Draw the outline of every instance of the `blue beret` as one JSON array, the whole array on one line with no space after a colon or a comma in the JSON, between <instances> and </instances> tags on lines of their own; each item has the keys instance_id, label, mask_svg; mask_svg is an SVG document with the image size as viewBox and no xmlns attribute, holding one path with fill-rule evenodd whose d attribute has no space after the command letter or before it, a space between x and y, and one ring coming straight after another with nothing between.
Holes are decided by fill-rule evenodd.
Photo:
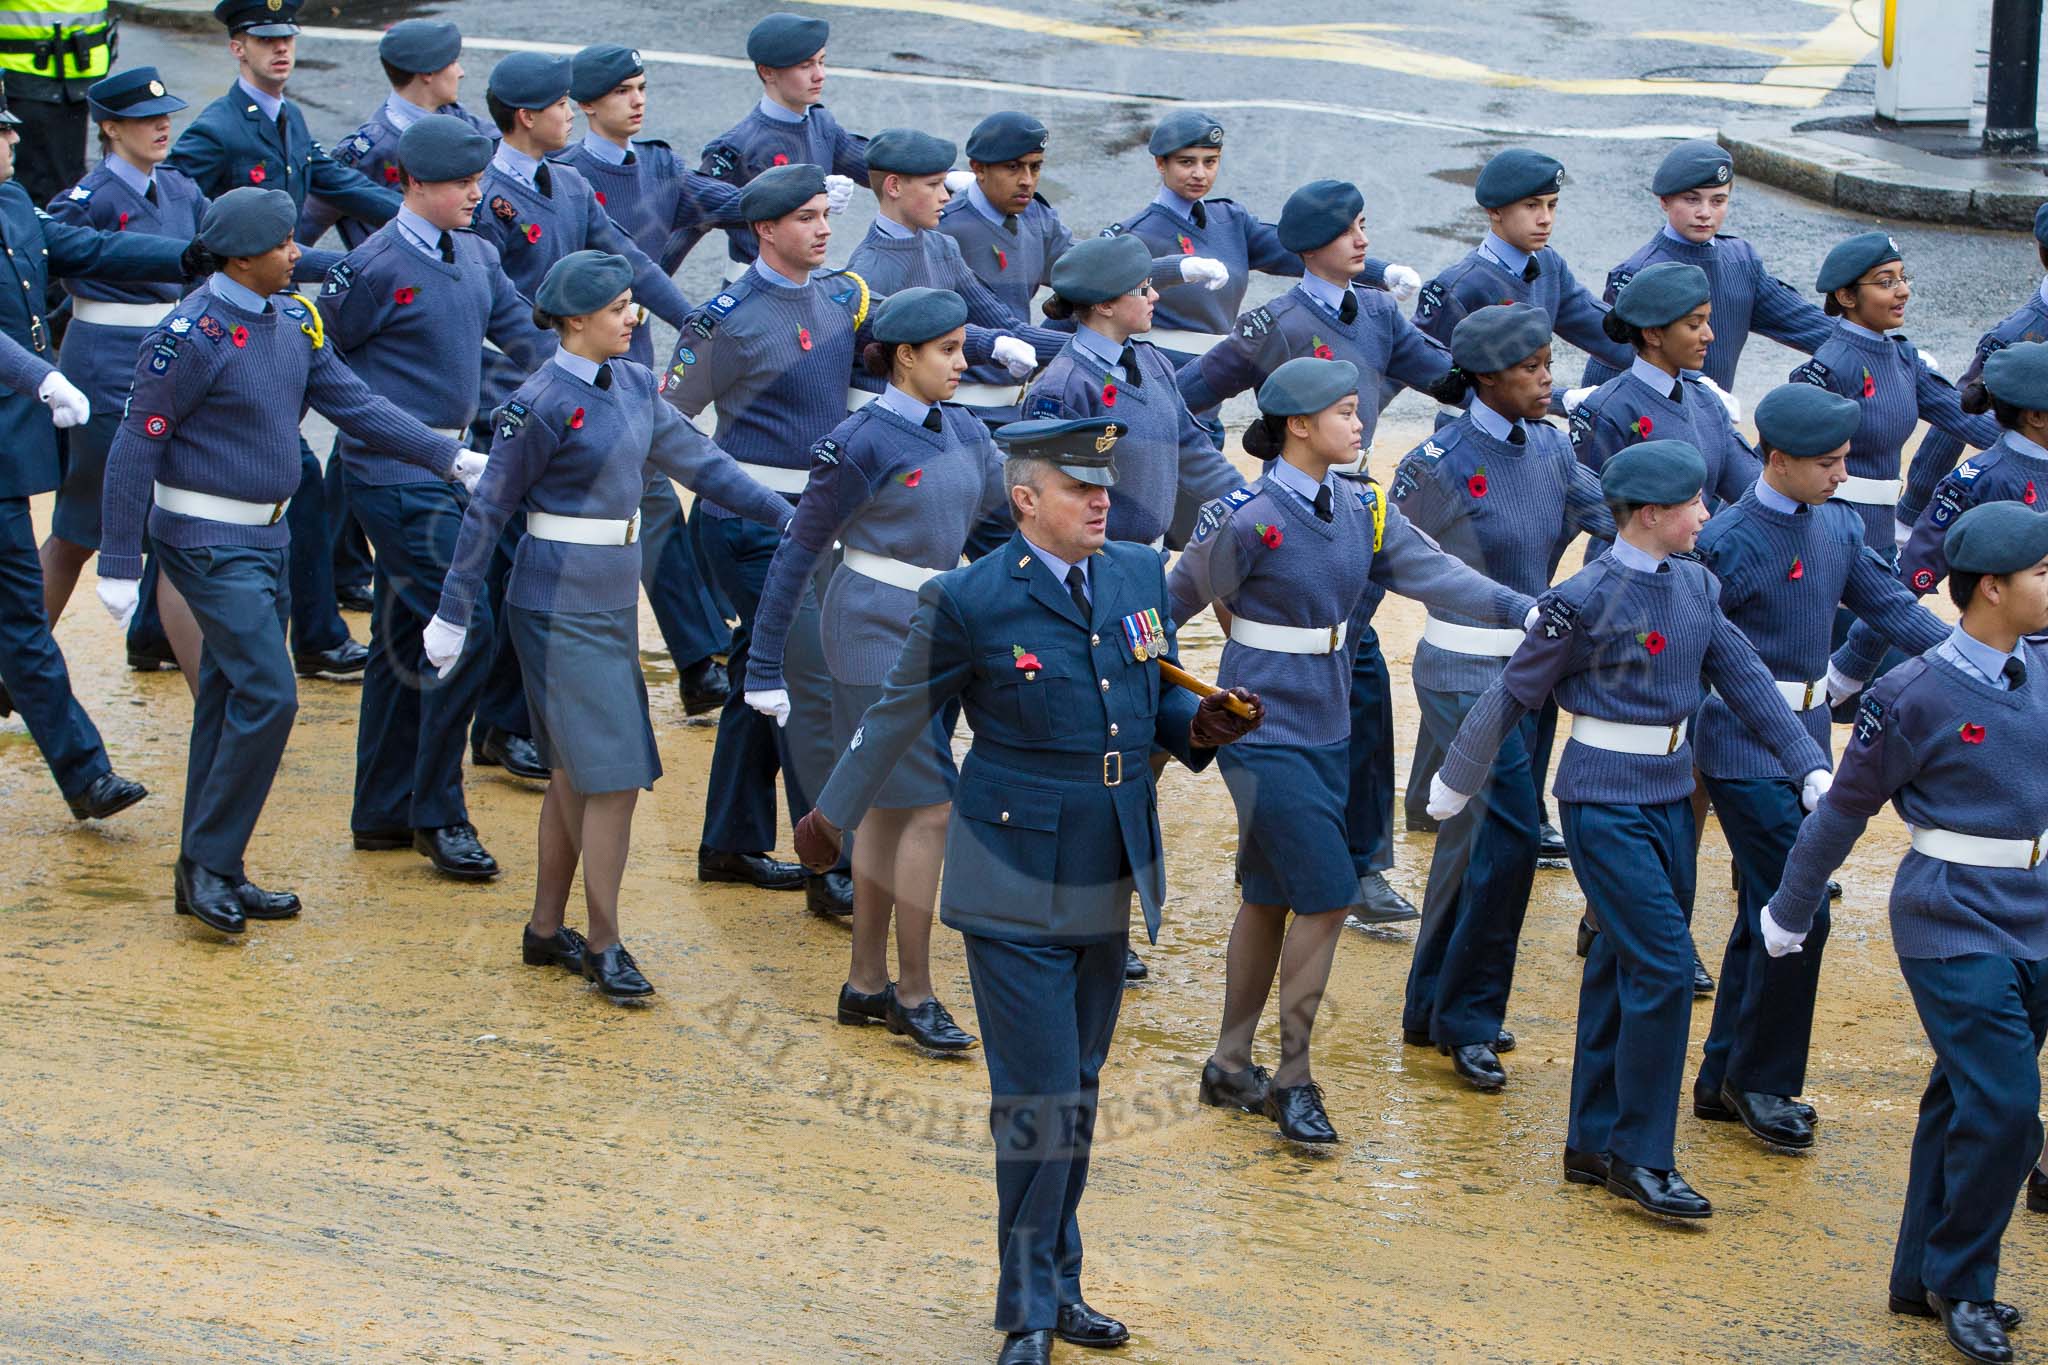
<instances>
[{"instance_id":1,"label":"blue beret","mask_svg":"<svg viewBox=\"0 0 2048 1365\"><path fill-rule=\"evenodd\" d=\"M758 65L777 68L796 66L808 60L827 45L829 25L825 20L775 12L765 17L755 25L748 35L746 50L749 60Z\"/></svg>"},{"instance_id":2,"label":"blue beret","mask_svg":"<svg viewBox=\"0 0 2048 1365\"><path fill-rule=\"evenodd\" d=\"M90 115L95 120L114 118L144 118L174 112L188 107L187 102L169 93L154 66L137 66L121 69L93 83L86 91Z\"/></svg>"},{"instance_id":3,"label":"blue beret","mask_svg":"<svg viewBox=\"0 0 2048 1365\"><path fill-rule=\"evenodd\" d=\"M1895 239L1882 231L1872 231L1852 237L1833 248L1824 259L1816 280L1816 289L1824 295L1853 284L1864 274L1882 264L1903 259Z\"/></svg>"},{"instance_id":4,"label":"blue beret","mask_svg":"<svg viewBox=\"0 0 2048 1365\"><path fill-rule=\"evenodd\" d=\"M922 287L911 287L890 295L875 312L872 323L873 338L885 345L920 344L944 335L964 325L968 317L966 302L953 290Z\"/></svg>"},{"instance_id":5,"label":"blue beret","mask_svg":"<svg viewBox=\"0 0 2048 1365\"><path fill-rule=\"evenodd\" d=\"M296 228L297 210L288 192L243 185L211 201L201 221L197 239L207 250L220 257L250 257L264 254L283 244Z\"/></svg>"},{"instance_id":6,"label":"blue beret","mask_svg":"<svg viewBox=\"0 0 2048 1365\"><path fill-rule=\"evenodd\" d=\"M1110 452L1127 429L1125 423L1100 417L1072 419L1034 419L1005 424L994 431L993 436L1009 458L1047 459L1073 478L1099 487L1114 487L1118 475Z\"/></svg>"},{"instance_id":7,"label":"blue beret","mask_svg":"<svg viewBox=\"0 0 2048 1365\"><path fill-rule=\"evenodd\" d=\"M1363 195L1355 185L1337 180L1316 180L1302 186L1292 193L1284 205L1277 229L1279 240L1285 250L1301 253L1325 246L1350 229L1364 209Z\"/></svg>"},{"instance_id":8,"label":"blue beret","mask_svg":"<svg viewBox=\"0 0 2048 1365\"><path fill-rule=\"evenodd\" d=\"M1944 535L1944 550L1950 571L1984 574L2010 574L2030 568L2048 557L2048 517L2020 502L2007 498L1976 505L1961 515Z\"/></svg>"},{"instance_id":9,"label":"blue beret","mask_svg":"<svg viewBox=\"0 0 2048 1365\"><path fill-rule=\"evenodd\" d=\"M979 122L970 133L965 148L968 160L992 165L1019 159L1031 153L1045 151L1049 138L1047 128L1040 120L1028 114L1014 111L1003 111L988 116Z\"/></svg>"},{"instance_id":10,"label":"blue beret","mask_svg":"<svg viewBox=\"0 0 2048 1365\"><path fill-rule=\"evenodd\" d=\"M1129 235L1089 238L1070 247L1053 265L1050 282L1055 293L1071 303L1085 305L1105 302L1131 292L1150 277L1152 266L1150 251L1141 238Z\"/></svg>"},{"instance_id":11,"label":"blue beret","mask_svg":"<svg viewBox=\"0 0 2048 1365\"><path fill-rule=\"evenodd\" d=\"M2048 342L2019 342L1997 350L1983 362L1981 381L1994 398L2026 410L2048 411Z\"/></svg>"},{"instance_id":12,"label":"blue beret","mask_svg":"<svg viewBox=\"0 0 2048 1365\"><path fill-rule=\"evenodd\" d=\"M251 34L261 37L282 37L300 32L294 20L304 0L221 0L213 9L214 17L226 26L232 35Z\"/></svg>"},{"instance_id":13,"label":"blue beret","mask_svg":"<svg viewBox=\"0 0 2048 1365\"><path fill-rule=\"evenodd\" d=\"M2034 234L2038 242L2044 245L2048 245L2048 202L2044 202L2037 210L2034 220Z\"/></svg>"},{"instance_id":14,"label":"blue beret","mask_svg":"<svg viewBox=\"0 0 2048 1365\"><path fill-rule=\"evenodd\" d=\"M1815 458L1832 453L1850 441L1859 426L1862 410L1860 403L1809 383L1785 383L1775 388L1758 403L1754 414L1760 438L1767 446L1796 458Z\"/></svg>"},{"instance_id":15,"label":"blue beret","mask_svg":"<svg viewBox=\"0 0 2048 1365\"><path fill-rule=\"evenodd\" d=\"M586 248L572 253L557 261L546 273L535 296L536 307L557 317L581 316L599 311L632 286L634 268L624 257Z\"/></svg>"},{"instance_id":16,"label":"blue beret","mask_svg":"<svg viewBox=\"0 0 2048 1365\"><path fill-rule=\"evenodd\" d=\"M603 43L584 47L572 57L570 95L578 103L595 102L630 78L644 74L644 63L637 49L614 43Z\"/></svg>"},{"instance_id":17,"label":"blue beret","mask_svg":"<svg viewBox=\"0 0 2048 1365\"><path fill-rule=\"evenodd\" d=\"M550 56L535 52L515 52L501 59L491 71L488 82L488 92L502 103L515 109L541 110L552 106L567 95L571 81L571 60L565 56Z\"/></svg>"},{"instance_id":18,"label":"blue beret","mask_svg":"<svg viewBox=\"0 0 2048 1365\"><path fill-rule=\"evenodd\" d=\"M748 223L777 219L794 212L816 196L825 193L825 173L820 167L807 163L791 163L766 169L746 185L740 193L738 207L741 218Z\"/></svg>"},{"instance_id":19,"label":"blue beret","mask_svg":"<svg viewBox=\"0 0 2048 1365\"><path fill-rule=\"evenodd\" d=\"M405 19L391 26L379 40L378 51L381 61L401 71L417 75L438 72L458 60L462 46L461 32L454 23L424 19Z\"/></svg>"},{"instance_id":20,"label":"blue beret","mask_svg":"<svg viewBox=\"0 0 2048 1365\"><path fill-rule=\"evenodd\" d=\"M1500 152L1490 159L1482 169L1475 185L1475 198L1482 208L1494 209L1502 208L1528 198L1554 193L1562 189L1565 168L1556 159L1531 150L1515 148Z\"/></svg>"},{"instance_id":21,"label":"blue beret","mask_svg":"<svg viewBox=\"0 0 2048 1365\"><path fill-rule=\"evenodd\" d=\"M1157 124L1148 142L1148 151L1155 156L1166 156L1188 147L1219 148L1223 145L1223 127L1208 113L1197 110L1182 110L1168 115Z\"/></svg>"},{"instance_id":22,"label":"blue beret","mask_svg":"<svg viewBox=\"0 0 2048 1365\"><path fill-rule=\"evenodd\" d=\"M1673 505L1686 503L1701 492L1707 473L1704 460L1695 446L1682 440L1660 439L1629 445L1610 457L1600 473L1603 496L1610 503Z\"/></svg>"},{"instance_id":23,"label":"blue beret","mask_svg":"<svg viewBox=\"0 0 2048 1365\"><path fill-rule=\"evenodd\" d=\"M400 135L397 154L399 163L413 179L425 182L441 182L462 179L480 172L490 163L495 151L496 143L464 121L449 115L435 114L419 118Z\"/></svg>"},{"instance_id":24,"label":"blue beret","mask_svg":"<svg viewBox=\"0 0 2048 1365\"><path fill-rule=\"evenodd\" d=\"M1454 365L1467 374L1499 373L1521 363L1552 341L1552 323L1547 311L1527 303L1487 305L1465 316L1453 328L1450 348Z\"/></svg>"},{"instance_id":25,"label":"blue beret","mask_svg":"<svg viewBox=\"0 0 2048 1365\"><path fill-rule=\"evenodd\" d=\"M870 174L894 173L902 175L919 176L940 174L952 169L957 152L957 146L952 142L915 129L888 127L870 136L865 152L865 162Z\"/></svg>"},{"instance_id":26,"label":"blue beret","mask_svg":"<svg viewBox=\"0 0 2048 1365\"><path fill-rule=\"evenodd\" d=\"M1257 391L1257 402L1264 416L1284 417L1319 413L1346 397L1358 397L1360 373L1356 365L1347 360L1326 360L1313 357L1298 357L1283 363L1268 376Z\"/></svg>"},{"instance_id":27,"label":"blue beret","mask_svg":"<svg viewBox=\"0 0 2048 1365\"><path fill-rule=\"evenodd\" d=\"M1660 196L1677 194L1697 188L1727 186L1733 179L1732 158L1729 152L1711 140L1695 139L1681 142L1666 155L1655 174L1652 191Z\"/></svg>"},{"instance_id":28,"label":"blue beret","mask_svg":"<svg viewBox=\"0 0 2048 1365\"><path fill-rule=\"evenodd\" d=\"M1612 312L1622 321L1637 327L1661 327L1676 321L1710 300L1711 284L1705 272L1697 266L1684 262L1664 261L1653 264L1634 275L1616 297Z\"/></svg>"}]
</instances>

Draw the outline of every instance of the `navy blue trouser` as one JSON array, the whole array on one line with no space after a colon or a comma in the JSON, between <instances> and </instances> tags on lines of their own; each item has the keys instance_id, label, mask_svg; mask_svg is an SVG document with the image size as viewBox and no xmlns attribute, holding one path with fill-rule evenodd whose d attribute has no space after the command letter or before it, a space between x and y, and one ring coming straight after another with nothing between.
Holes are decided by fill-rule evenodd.
<instances>
[{"instance_id":1,"label":"navy blue trouser","mask_svg":"<svg viewBox=\"0 0 2048 1365\"><path fill-rule=\"evenodd\" d=\"M1799 786L1790 780L1738 780L1708 776L1704 779L1736 866L1738 907L1723 960L1696 1090L1712 1096L1726 1081L1732 1090L1792 1097L1803 1091L1821 961L1830 926L1829 908L1823 896L1801 951L1778 958L1768 956L1760 930L1760 912L1775 891L1804 816Z\"/></svg>"},{"instance_id":2,"label":"navy blue trouser","mask_svg":"<svg viewBox=\"0 0 2048 1365\"><path fill-rule=\"evenodd\" d=\"M144 535L145 551L144 566L139 585L138 608L127 629L126 643L129 649L145 653L169 653L168 637L163 627L156 599L159 574L153 549Z\"/></svg>"},{"instance_id":3,"label":"navy blue trouser","mask_svg":"<svg viewBox=\"0 0 2048 1365\"><path fill-rule=\"evenodd\" d=\"M1101 1073L1120 1009L1127 937L1080 945L1029 945L964 934L963 939L991 1093L989 1124L995 1147L1000 1265L994 1326L1005 1332L1053 1328L1060 1305L1081 1301L1082 1246L1076 1210L1086 1187Z\"/></svg>"},{"instance_id":4,"label":"navy blue trouser","mask_svg":"<svg viewBox=\"0 0 2048 1365\"><path fill-rule=\"evenodd\" d=\"M302 656L336 648L350 637L336 601L331 538L328 527L323 469L304 438L300 437L302 480L285 515L291 536L289 550L289 600L291 649Z\"/></svg>"},{"instance_id":5,"label":"navy blue trouser","mask_svg":"<svg viewBox=\"0 0 2048 1365\"><path fill-rule=\"evenodd\" d=\"M1349 785L1346 807L1347 844L1357 872L1383 871L1393 866L1392 830L1394 763L1391 716L1391 682L1376 632L1369 624L1359 627L1357 649L1354 656L1350 690Z\"/></svg>"},{"instance_id":6,"label":"navy blue trouser","mask_svg":"<svg viewBox=\"0 0 2048 1365\"><path fill-rule=\"evenodd\" d=\"M469 821L463 786L463 747L490 662L488 649L466 647L448 675L441 678L425 660L420 637L434 615L459 532L466 500L454 485L438 482L372 485L347 474L349 503L375 547L374 601L369 658L364 677L356 752L356 777L351 829L360 832L440 828ZM468 628L479 642L492 640L493 610L487 599L477 601Z\"/></svg>"},{"instance_id":7,"label":"navy blue trouser","mask_svg":"<svg viewBox=\"0 0 2048 1365\"><path fill-rule=\"evenodd\" d=\"M53 637L44 607L43 580L27 498L0 498L0 678L65 797L76 797L111 768L99 732L73 693L66 663Z\"/></svg>"},{"instance_id":8,"label":"navy blue trouser","mask_svg":"<svg viewBox=\"0 0 2048 1365\"><path fill-rule=\"evenodd\" d=\"M1531 751L1539 722L1529 715L1506 735L1484 783L1461 813L1443 824L1436 837L1403 1009L1403 1029L1427 1031L1436 1042L1449 1047L1493 1042L1501 1028L1512 983L1519 938L1534 880L1538 849L1536 783L1531 771ZM1447 747L1479 694L1437 692L1415 688L1426 731Z\"/></svg>"},{"instance_id":9,"label":"navy blue trouser","mask_svg":"<svg viewBox=\"0 0 2048 1365\"><path fill-rule=\"evenodd\" d=\"M2021 1184L2041 1147L2039 1055L2048 1026L2048 964L1980 954L1944 959L1901 958L1900 965L1936 1059L1921 1103L1912 1147L1906 1198L1890 1280L1891 1293L1918 1299L1924 1288L1953 1301L1986 1301L1995 1296L2001 1242Z\"/></svg>"},{"instance_id":10,"label":"navy blue trouser","mask_svg":"<svg viewBox=\"0 0 2048 1365\"><path fill-rule=\"evenodd\" d=\"M490 659L477 703L473 734L480 742L486 730L495 729L517 737L531 738L532 730L520 665L506 623L504 596L518 542L524 533L524 512L513 513L500 537L485 575L485 590L479 600L488 602L492 615L492 630L488 636L479 634L476 647Z\"/></svg>"},{"instance_id":11,"label":"navy blue trouser","mask_svg":"<svg viewBox=\"0 0 2048 1365\"><path fill-rule=\"evenodd\" d=\"M1689 1038L1693 952L1689 929L1695 881L1695 837L1690 800L1684 798L1663 804L1632 806L1560 801L1562 828L1575 875L1601 928L1583 966L1573 1070L1568 1145L1655 1170L1672 1169L1676 1110Z\"/></svg>"},{"instance_id":12,"label":"navy blue trouser","mask_svg":"<svg viewBox=\"0 0 2048 1365\"><path fill-rule=\"evenodd\" d=\"M370 547L362 521L351 509L337 441L336 449L330 452L326 468L324 486L325 510L331 540L332 570L336 584L371 582L373 573Z\"/></svg>"},{"instance_id":13,"label":"navy blue trouser","mask_svg":"<svg viewBox=\"0 0 2048 1365\"><path fill-rule=\"evenodd\" d=\"M244 877L244 855L288 742L297 709L296 679L285 636L290 612L286 549L219 546L185 549L158 544L159 565L189 604L204 638L194 704L181 835L181 856L232 882Z\"/></svg>"},{"instance_id":14,"label":"navy blue trouser","mask_svg":"<svg viewBox=\"0 0 2048 1365\"><path fill-rule=\"evenodd\" d=\"M685 527L683 510L672 482L664 474L649 482L640 505L641 580L663 639L678 670L689 667L730 648L731 632L700 572Z\"/></svg>"},{"instance_id":15,"label":"navy blue trouser","mask_svg":"<svg viewBox=\"0 0 2048 1365\"><path fill-rule=\"evenodd\" d=\"M699 538L700 561L739 614L728 665L734 687L719 716L716 740L708 779L702 847L719 852L763 853L776 847L774 781L780 770L792 825L807 813L837 759L831 724L832 683L824 662L815 593L807 588L791 624L785 646L784 677L792 708L788 726L781 726L744 703L743 694L752 625L770 562L781 537L774 530L737 517L708 517L699 503L690 517Z\"/></svg>"}]
</instances>

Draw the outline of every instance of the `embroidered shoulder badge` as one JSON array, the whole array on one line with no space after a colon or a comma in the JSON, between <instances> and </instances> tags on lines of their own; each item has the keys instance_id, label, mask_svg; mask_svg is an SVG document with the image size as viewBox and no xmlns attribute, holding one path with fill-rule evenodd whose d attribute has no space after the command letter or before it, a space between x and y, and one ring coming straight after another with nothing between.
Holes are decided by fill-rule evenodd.
<instances>
[{"instance_id":1,"label":"embroidered shoulder badge","mask_svg":"<svg viewBox=\"0 0 2048 1365\"><path fill-rule=\"evenodd\" d=\"M1962 510L1960 499L1955 488L1944 486L1938 492L1929 510L1933 525L1946 528Z\"/></svg>"},{"instance_id":2,"label":"embroidered shoulder badge","mask_svg":"<svg viewBox=\"0 0 2048 1365\"><path fill-rule=\"evenodd\" d=\"M202 314L198 319L196 324L199 332L210 340L218 342L227 334L223 325L210 314Z\"/></svg>"},{"instance_id":3,"label":"embroidered shoulder badge","mask_svg":"<svg viewBox=\"0 0 2048 1365\"><path fill-rule=\"evenodd\" d=\"M355 268L344 261L336 264L330 270L321 290L322 296L333 297L352 287Z\"/></svg>"},{"instance_id":4,"label":"embroidered shoulder badge","mask_svg":"<svg viewBox=\"0 0 2048 1365\"><path fill-rule=\"evenodd\" d=\"M1556 639L1570 634L1575 627L1579 610L1570 602L1561 596L1553 596L1544 603L1541 619L1545 638Z\"/></svg>"},{"instance_id":5,"label":"embroidered shoulder badge","mask_svg":"<svg viewBox=\"0 0 2048 1365\"><path fill-rule=\"evenodd\" d=\"M1421 290L1414 315L1414 319L1417 325L1425 324L1442 308L1445 298L1444 288L1440 281L1432 281Z\"/></svg>"},{"instance_id":6,"label":"embroidered shoulder badge","mask_svg":"<svg viewBox=\"0 0 2048 1365\"><path fill-rule=\"evenodd\" d=\"M1792 372L1789 382L1798 382L1823 387L1827 386L1831 378L1831 372L1825 364L1816 359L1810 359Z\"/></svg>"},{"instance_id":7,"label":"embroidered shoulder badge","mask_svg":"<svg viewBox=\"0 0 2048 1365\"><path fill-rule=\"evenodd\" d=\"M1590 398L1581 402L1571 415L1568 424L1569 439L1575 448L1582 446L1590 440L1597 412L1592 406Z\"/></svg>"},{"instance_id":8,"label":"embroidered shoulder badge","mask_svg":"<svg viewBox=\"0 0 2048 1365\"><path fill-rule=\"evenodd\" d=\"M500 410L497 431L497 439L506 440L512 438L525 423L530 412L522 402L510 401Z\"/></svg>"},{"instance_id":9,"label":"embroidered shoulder badge","mask_svg":"<svg viewBox=\"0 0 2048 1365\"><path fill-rule=\"evenodd\" d=\"M1261 306L1244 314L1238 319L1237 334L1244 340L1251 341L1259 339L1272 331L1276 323L1268 307Z\"/></svg>"},{"instance_id":10,"label":"embroidered shoulder badge","mask_svg":"<svg viewBox=\"0 0 2048 1365\"><path fill-rule=\"evenodd\" d=\"M170 319L167 324L167 330L174 336L183 336L189 333L193 325L193 320L187 317L177 316Z\"/></svg>"},{"instance_id":11,"label":"embroidered shoulder badge","mask_svg":"<svg viewBox=\"0 0 2048 1365\"><path fill-rule=\"evenodd\" d=\"M1883 735L1886 713L1885 703L1867 691L1858 708L1854 729L1854 738L1857 743L1868 745L1875 743Z\"/></svg>"},{"instance_id":12,"label":"embroidered shoulder badge","mask_svg":"<svg viewBox=\"0 0 2048 1365\"><path fill-rule=\"evenodd\" d=\"M72 201L82 203L89 201L93 194L93 190L83 185L73 186L67 197Z\"/></svg>"},{"instance_id":13,"label":"embroidered shoulder badge","mask_svg":"<svg viewBox=\"0 0 2048 1365\"><path fill-rule=\"evenodd\" d=\"M840 461L842 448L839 442L829 437L818 441L811 450L815 462L828 465L837 465Z\"/></svg>"}]
</instances>

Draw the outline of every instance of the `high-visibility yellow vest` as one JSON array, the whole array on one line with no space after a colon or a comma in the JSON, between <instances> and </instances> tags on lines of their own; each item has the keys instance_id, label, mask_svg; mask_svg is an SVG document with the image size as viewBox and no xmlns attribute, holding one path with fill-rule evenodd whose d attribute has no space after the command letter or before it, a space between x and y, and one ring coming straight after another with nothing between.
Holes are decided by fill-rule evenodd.
<instances>
[{"instance_id":1,"label":"high-visibility yellow vest","mask_svg":"<svg viewBox=\"0 0 2048 1365\"><path fill-rule=\"evenodd\" d=\"M112 61L114 25L105 0L0 0L0 73L4 73L8 95L32 99L57 99L82 93L83 87L107 74Z\"/></svg>"}]
</instances>

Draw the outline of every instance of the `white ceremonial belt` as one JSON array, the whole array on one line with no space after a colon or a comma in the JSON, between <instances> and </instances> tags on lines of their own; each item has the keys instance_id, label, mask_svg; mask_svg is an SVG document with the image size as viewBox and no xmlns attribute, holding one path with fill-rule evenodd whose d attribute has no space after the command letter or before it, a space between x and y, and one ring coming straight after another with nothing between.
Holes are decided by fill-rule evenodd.
<instances>
[{"instance_id":1,"label":"white ceremonial belt","mask_svg":"<svg viewBox=\"0 0 2048 1365\"><path fill-rule=\"evenodd\" d=\"M290 499L274 502L251 502L167 486L157 481L153 486L153 499L156 506L175 514L237 525L260 526L274 525L283 518Z\"/></svg>"},{"instance_id":2,"label":"white ceremonial belt","mask_svg":"<svg viewBox=\"0 0 2048 1365\"><path fill-rule=\"evenodd\" d=\"M949 400L968 407L983 408L1005 408L1015 406L1021 402L1025 386L1018 384L1004 385L961 383Z\"/></svg>"},{"instance_id":3,"label":"white ceremonial belt","mask_svg":"<svg viewBox=\"0 0 2048 1365\"><path fill-rule=\"evenodd\" d=\"M639 538L640 517L638 512L626 519L580 517L529 510L526 514L526 530L529 535L539 539L563 543L597 546L620 546L634 544Z\"/></svg>"},{"instance_id":4,"label":"white ceremonial belt","mask_svg":"<svg viewBox=\"0 0 2048 1365\"><path fill-rule=\"evenodd\" d=\"M1979 836L1941 829L1909 826L1912 848L1923 855L1946 862L1986 868L2030 870L2041 864L2048 831L2032 839Z\"/></svg>"},{"instance_id":5,"label":"white ceremonial belt","mask_svg":"<svg viewBox=\"0 0 2048 1365\"><path fill-rule=\"evenodd\" d=\"M786 494L802 494L807 486L808 469L764 465L740 461L736 462L741 470L758 483L774 492Z\"/></svg>"},{"instance_id":6,"label":"white ceremonial belt","mask_svg":"<svg viewBox=\"0 0 2048 1365\"><path fill-rule=\"evenodd\" d=\"M94 325L134 328L151 328L160 324L177 306L176 302L130 303L74 298L72 302L73 320Z\"/></svg>"},{"instance_id":7,"label":"white ceremonial belt","mask_svg":"<svg viewBox=\"0 0 2048 1365\"><path fill-rule=\"evenodd\" d=\"M1304 655L1323 655L1335 653L1343 647L1347 631L1347 622L1325 627L1293 627L1256 622L1237 614L1232 619L1229 634L1230 640L1247 647L1270 652Z\"/></svg>"},{"instance_id":8,"label":"white ceremonial belt","mask_svg":"<svg viewBox=\"0 0 2048 1365\"><path fill-rule=\"evenodd\" d=\"M1801 713L1826 703L1826 688L1824 679L1809 682L1797 681L1774 680L1774 685L1789 707L1796 713ZM1715 688L1710 690L1710 694L1726 703L1726 697Z\"/></svg>"},{"instance_id":9,"label":"white ceremonial belt","mask_svg":"<svg viewBox=\"0 0 2048 1365\"><path fill-rule=\"evenodd\" d=\"M1445 621L1432 615L1426 615L1422 638L1441 649L1467 655L1501 658L1513 655L1525 638L1525 632L1519 630L1474 627Z\"/></svg>"},{"instance_id":10,"label":"white ceremonial belt","mask_svg":"<svg viewBox=\"0 0 2048 1365\"><path fill-rule=\"evenodd\" d=\"M1646 756L1670 755L1685 744L1689 722L1684 720L1668 725L1624 723L1574 713L1570 733L1570 739L1607 751Z\"/></svg>"},{"instance_id":11,"label":"white ceremonial belt","mask_svg":"<svg viewBox=\"0 0 2048 1365\"><path fill-rule=\"evenodd\" d=\"M1832 500L1864 505L1893 507L1897 505L1901 497L1902 480L1864 478L1851 476L1845 479L1832 494Z\"/></svg>"},{"instance_id":12,"label":"white ceremonial belt","mask_svg":"<svg viewBox=\"0 0 2048 1365\"><path fill-rule=\"evenodd\" d=\"M466 425L454 428L430 428L435 434L456 440L460 444L466 444L468 429Z\"/></svg>"},{"instance_id":13,"label":"white ceremonial belt","mask_svg":"<svg viewBox=\"0 0 2048 1365\"><path fill-rule=\"evenodd\" d=\"M1224 335L1212 334L1169 328L1155 328L1149 332L1141 334L1137 339L1146 340L1163 349L1180 353L1199 355L1204 354L1227 339Z\"/></svg>"},{"instance_id":14,"label":"white ceremonial belt","mask_svg":"<svg viewBox=\"0 0 2048 1365\"><path fill-rule=\"evenodd\" d=\"M918 591L924 584L944 571L917 565L853 547L846 547L843 557L844 566L853 572L885 584L913 592Z\"/></svg>"},{"instance_id":15,"label":"white ceremonial belt","mask_svg":"<svg viewBox=\"0 0 2048 1365\"><path fill-rule=\"evenodd\" d=\"M879 398L880 393L849 386L846 399L846 408L849 413L857 411Z\"/></svg>"}]
</instances>

